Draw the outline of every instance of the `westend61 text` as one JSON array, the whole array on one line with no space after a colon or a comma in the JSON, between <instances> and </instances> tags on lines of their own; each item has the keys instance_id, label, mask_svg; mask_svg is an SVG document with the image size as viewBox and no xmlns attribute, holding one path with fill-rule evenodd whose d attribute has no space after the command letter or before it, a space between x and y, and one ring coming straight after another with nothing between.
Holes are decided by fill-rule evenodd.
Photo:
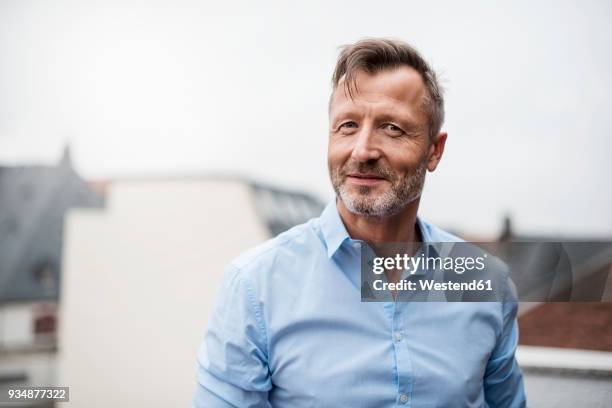
<instances>
[{"instance_id":1,"label":"westend61 text","mask_svg":"<svg viewBox=\"0 0 612 408\"><path fill-rule=\"evenodd\" d=\"M421 280L417 282L404 280L395 283L393 282L385 282L381 280L375 280L373 283L373 288L378 291L390 290L393 291L414 291L418 290L427 291L482 291L493 291L492 287L491 280L473 280L469 282L454 282L450 281L444 282L436 282L433 280Z\"/></svg>"}]
</instances>

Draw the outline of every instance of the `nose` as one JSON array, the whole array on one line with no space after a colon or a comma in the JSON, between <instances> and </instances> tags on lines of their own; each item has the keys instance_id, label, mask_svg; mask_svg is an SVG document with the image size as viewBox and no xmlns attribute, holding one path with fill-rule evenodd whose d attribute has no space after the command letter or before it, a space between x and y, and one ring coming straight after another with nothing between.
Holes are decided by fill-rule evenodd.
<instances>
[{"instance_id":1,"label":"nose","mask_svg":"<svg viewBox=\"0 0 612 408\"><path fill-rule=\"evenodd\" d=\"M360 162L365 162L378 160L381 156L381 151L377 145L376 136L371 126L363 126L354 139L355 140L351 156L354 159Z\"/></svg>"}]
</instances>

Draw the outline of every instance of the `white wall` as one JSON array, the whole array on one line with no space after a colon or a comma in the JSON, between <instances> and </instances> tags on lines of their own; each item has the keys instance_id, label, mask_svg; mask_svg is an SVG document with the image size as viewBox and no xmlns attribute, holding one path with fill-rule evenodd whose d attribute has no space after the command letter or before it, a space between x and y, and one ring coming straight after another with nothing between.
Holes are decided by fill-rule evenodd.
<instances>
[{"instance_id":1,"label":"white wall","mask_svg":"<svg viewBox=\"0 0 612 408\"><path fill-rule=\"evenodd\" d=\"M246 185L235 182L186 181L138 181L113 183L108 193L108 204L105 210L74 210L67 216L60 313L59 348L59 385L70 386L71 407L172 407L189 406L195 386L196 351L201 341L219 278L229 260L244 250L267 238L267 232L258 220Z\"/></svg>"},{"instance_id":2,"label":"white wall","mask_svg":"<svg viewBox=\"0 0 612 408\"><path fill-rule=\"evenodd\" d=\"M9 349L22 348L30 346L34 343L33 324L33 316L31 303L9 303L0 306L0 349Z\"/></svg>"}]
</instances>

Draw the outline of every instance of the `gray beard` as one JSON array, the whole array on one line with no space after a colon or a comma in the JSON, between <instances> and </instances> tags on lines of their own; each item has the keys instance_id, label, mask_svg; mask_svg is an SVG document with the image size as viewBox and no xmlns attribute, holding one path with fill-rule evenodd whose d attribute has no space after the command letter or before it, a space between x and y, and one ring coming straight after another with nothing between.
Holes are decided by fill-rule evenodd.
<instances>
[{"instance_id":1,"label":"gray beard","mask_svg":"<svg viewBox=\"0 0 612 408\"><path fill-rule=\"evenodd\" d=\"M424 184L426 172L426 161L423 161L414 172L405 176L402 180L398 181L393 180L391 184L391 188L379 195L373 197L373 188L366 186L359 186L356 193L350 194L346 186L346 182L342 180L339 169L334 172L330 170L330 176L335 193L349 211L355 214L370 217L382 218L389 217L398 213L402 210L410 203L419 198L421 195Z\"/></svg>"}]
</instances>

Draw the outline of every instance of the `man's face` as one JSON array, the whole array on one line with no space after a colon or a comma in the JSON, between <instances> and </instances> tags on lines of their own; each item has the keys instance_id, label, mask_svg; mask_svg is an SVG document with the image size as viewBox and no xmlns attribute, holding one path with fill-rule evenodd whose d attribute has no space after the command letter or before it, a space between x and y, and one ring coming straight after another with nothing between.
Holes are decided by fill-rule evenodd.
<instances>
[{"instance_id":1,"label":"man's face","mask_svg":"<svg viewBox=\"0 0 612 408\"><path fill-rule=\"evenodd\" d=\"M379 217L385 217L395 214L420 197L427 168L433 171L438 161L432 164L431 157L434 150L428 134L428 118L423 109L423 99L427 93L420 74L411 67L404 66L394 69L381 71L372 75L360 70L356 76L358 90L351 99L345 92L344 82L340 82L331 100L330 107L330 133L328 149L328 164L331 180L336 193L348 210L356 214Z\"/></svg>"}]
</instances>

